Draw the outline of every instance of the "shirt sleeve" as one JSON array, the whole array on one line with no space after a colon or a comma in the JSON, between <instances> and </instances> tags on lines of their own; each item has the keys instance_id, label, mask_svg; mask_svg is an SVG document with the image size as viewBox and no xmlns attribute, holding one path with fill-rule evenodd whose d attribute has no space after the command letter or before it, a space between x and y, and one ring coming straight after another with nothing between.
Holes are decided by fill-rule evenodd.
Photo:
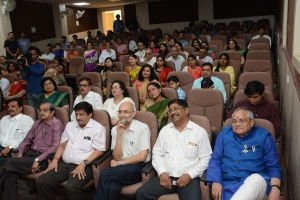
<instances>
[{"instance_id":1,"label":"shirt sleeve","mask_svg":"<svg viewBox=\"0 0 300 200\"><path fill-rule=\"evenodd\" d=\"M199 88L201 88L201 82L199 77L198 79L196 79L193 83L192 89Z\"/></svg>"},{"instance_id":2,"label":"shirt sleeve","mask_svg":"<svg viewBox=\"0 0 300 200\"><path fill-rule=\"evenodd\" d=\"M276 178L280 179L281 177L281 171L278 159L277 147L276 146L274 140L271 135L272 134L269 134L266 139L264 147L264 157L265 169L270 178Z\"/></svg>"},{"instance_id":3,"label":"shirt sleeve","mask_svg":"<svg viewBox=\"0 0 300 200\"><path fill-rule=\"evenodd\" d=\"M145 125L145 126L141 131L141 135L139 143L139 147L140 151L150 150L151 146L150 148L150 130L148 126L149 125Z\"/></svg>"},{"instance_id":4,"label":"shirt sleeve","mask_svg":"<svg viewBox=\"0 0 300 200\"><path fill-rule=\"evenodd\" d=\"M112 128L111 135L112 136L111 139L111 150L113 150L115 148L117 135L117 130L116 126Z\"/></svg>"},{"instance_id":5,"label":"shirt sleeve","mask_svg":"<svg viewBox=\"0 0 300 200\"><path fill-rule=\"evenodd\" d=\"M27 116L23 119L25 120L21 123L25 126L23 127L21 127L20 133L18 138L14 140L13 140L12 144L11 144L13 148L17 148L19 145L23 140L26 136L28 132L32 127L34 123L33 119L32 118L28 116L27 118Z\"/></svg>"},{"instance_id":6,"label":"shirt sleeve","mask_svg":"<svg viewBox=\"0 0 300 200\"><path fill-rule=\"evenodd\" d=\"M30 73L38 75L42 75L44 72L44 66L43 64L38 62L38 64L36 65L29 65L27 68L29 69Z\"/></svg>"},{"instance_id":7,"label":"shirt sleeve","mask_svg":"<svg viewBox=\"0 0 300 200\"><path fill-rule=\"evenodd\" d=\"M27 151L29 145L31 145L34 138L34 132L36 131L34 131L40 121L41 120L39 120L35 122L33 126L28 132L26 136L19 146L19 151L17 151L21 154L22 154L26 151Z\"/></svg>"},{"instance_id":8,"label":"shirt sleeve","mask_svg":"<svg viewBox=\"0 0 300 200\"><path fill-rule=\"evenodd\" d=\"M10 85L10 83L6 78L2 78L1 85L1 89L4 95L5 94L6 94L8 89Z\"/></svg>"},{"instance_id":9,"label":"shirt sleeve","mask_svg":"<svg viewBox=\"0 0 300 200\"><path fill-rule=\"evenodd\" d=\"M95 105L94 109L101 110L102 108L103 102L102 104L102 99L101 95L100 95L96 93L95 98L95 102L94 107Z\"/></svg>"},{"instance_id":10,"label":"shirt sleeve","mask_svg":"<svg viewBox=\"0 0 300 200\"><path fill-rule=\"evenodd\" d=\"M69 123L68 123L65 129L62 134L61 138L60 143L63 143L69 140L69 133L68 135L69 127L70 126Z\"/></svg>"},{"instance_id":11,"label":"shirt sleeve","mask_svg":"<svg viewBox=\"0 0 300 200\"><path fill-rule=\"evenodd\" d=\"M160 177L161 173L167 172L163 163L163 158L166 153L166 152L163 147L163 144L164 136L168 130L167 131L167 127L164 127L160 132L156 141L155 146L154 144L152 155L153 155L152 160L152 164L155 169Z\"/></svg>"},{"instance_id":12,"label":"shirt sleeve","mask_svg":"<svg viewBox=\"0 0 300 200\"><path fill-rule=\"evenodd\" d=\"M111 57L114 61L116 58L116 54L115 50L111 49L112 53Z\"/></svg>"},{"instance_id":13,"label":"shirt sleeve","mask_svg":"<svg viewBox=\"0 0 300 200\"><path fill-rule=\"evenodd\" d=\"M105 151L106 150L105 146L106 148L106 131L104 126L100 126L102 127L97 128L99 127L96 128L97 132L97 133L93 139L92 142L92 147L97 150L101 151Z\"/></svg>"}]
</instances>

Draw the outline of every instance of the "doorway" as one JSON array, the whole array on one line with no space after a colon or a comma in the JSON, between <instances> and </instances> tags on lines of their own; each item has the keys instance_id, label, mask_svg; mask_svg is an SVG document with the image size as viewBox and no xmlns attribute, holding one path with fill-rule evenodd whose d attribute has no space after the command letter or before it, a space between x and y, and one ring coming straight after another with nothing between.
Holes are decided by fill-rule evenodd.
<instances>
[{"instance_id":1,"label":"doorway","mask_svg":"<svg viewBox=\"0 0 300 200\"><path fill-rule=\"evenodd\" d=\"M122 10L114 10L112 11L106 11L102 12L103 31L105 35L106 33L107 35L107 31L112 30L113 32L113 22L116 18L117 13L118 14L121 16L120 19L122 19L121 11Z\"/></svg>"}]
</instances>

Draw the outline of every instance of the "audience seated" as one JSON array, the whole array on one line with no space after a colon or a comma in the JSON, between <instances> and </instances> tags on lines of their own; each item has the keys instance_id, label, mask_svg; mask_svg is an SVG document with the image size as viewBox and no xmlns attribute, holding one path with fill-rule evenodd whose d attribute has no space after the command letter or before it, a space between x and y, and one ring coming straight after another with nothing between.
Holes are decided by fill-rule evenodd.
<instances>
[{"instance_id":1,"label":"audience seated","mask_svg":"<svg viewBox=\"0 0 300 200\"><path fill-rule=\"evenodd\" d=\"M116 81L113 81L110 88L111 88L110 95L108 99L104 102L103 107L102 109L108 112L110 116L112 125L115 126L118 122L119 120L117 111L118 111L121 104L125 102L130 102L134 104L133 100L130 98L126 87L124 83L125 82L123 82L119 80L114 80Z\"/></svg>"},{"instance_id":2,"label":"audience seated","mask_svg":"<svg viewBox=\"0 0 300 200\"><path fill-rule=\"evenodd\" d=\"M156 58L156 64L155 62L154 67L155 71L159 74L159 80L162 86L165 87L167 82L167 77L169 73L169 72L173 71L172 67L168 66L167 65L166 61L165 60L165 56L159 55Z\"/></svg>"},{"instance_id":3,"label":"audience seated","mask_svg":"<svg viewBox=\"0 0 300 200\"><path fill-rule=\"evenodd\" d=\"M270 133L264 129L254 125L254 118L253 113L245 108L238 108L233 113L232 127L226 127L218 134L215 145L214 152L209 163L207 180L212 184L212 195L214 199L227 199L238 200L247 198L248 199L265 199L265 194L269 195L269 199L280 199L280 184L281 172L275 143Z\"/></svg>"},{"instance_id":4,"label":"audience seated","mask_svg":"<svg viewBox=\"0 0 300 200\"><path fill-rule=\"evenodd\" d=\"M159 48L157 48L155 41L150 41L148 47L149 48L152 50L152 54L157 55L159 54Z\"/></svg>"},{"instance_id":5,"label":"audience seated","mask_svg":"<svg viewBox=\"0 0 300 200\"><path fill-rule=\"evenodd\" d=\"M227 51L237 51L241 56L241 65L244 65L245 61L245 56L244 58L245 50L240 49L240 48L237 43L236 41L231 39L231 40L228 41L226 51L225 49L225 53Z\"/></svg>"},{"instance_id":6,"label":"audience seated","mask_svg":"<svg viewBox=\"0 0 300 200\"><path fill-rule=\"evenodd\" d=\"M138 44L138 50L139 51L135 52L135 54L141 62L143 62L145 57L145 52L146 52L144 43L141 41L139 41Z\"/></svg>"},{"instance_id":7,"label":"audience seated","mask_svg":"<svg viewBox=\"0 0 300 200\"><path fill-rule=\"evenodd\" d=\"M102 109L102 103L103 101L101 95L95 92L91 91L92 87L92 82L90 78L86 77L82 77L79 81L79 94L76 98L74 102L74 107L79 103L84 101L87 102L92 105L92 106L94 110L98 110ZM71 119L73 122L76 118L76 116L74 110L71 115Z\"/></svg>"},{"instance_id":8,"label":"audience seated","mask_svg":"<svg viewBox=\"0 0 300 200\"><path fill-rule=\"evenodd\" d=\"M104 88L107 88L107 77L110 72L119 72L120 70L120 69L116 67L117 66L113 63L113 59L109 57L105 59L105 63L103 67L99 67L98 71L99 71L101 76L102 84Z\"/></svg>"},{"instance_id":9,"label":"audience seated","mask_svg":"<svg viewBox=\"0 0 300 200\"><path fill-rule=\"evenodd\" d=\"M178 40L182 45L184 47L188 45L188 41L184 39L184 32L182 31L181 30L178 34Z\"/></svg>"},{"instance_id":10,"label":"audience seated","mask_svg":"<svg viewBox=\"0 0 300 200\"><path fill-rule=\"evenodd\" d=\"M98 52L97 50L93 48L93 46L92 42L87 42L86 47L86 51L84 52L85 64L85 71L88 72L95 72L96 70L96 62L98 59Z\"/></svg>"},{"instance_id":11,"label":"audience seated","mask_svg":"<svg viewBox=\"0 0 300 200\"><path fill-rule=\"evenodd\" d=\"M142 62L145 62L153 67L156 61L156 57L153 55L152 50L148 48L147 50L146 48L145 55L145 56L143 60L139 60Z\"/></svg>"},{"instance_id":12,"label":"audience seated","mask_svg":"<svg viewBox=\"0 0 300 200\"><path fill-rule=\"evenodd\" d=\"M16 65L15 63L11 62L10 62L7 69L8 74L10 74L15 75L18 70L19 72L19 70Z\"/></svg>"},{"instance_id":13,"label":"audience seated","mask_svg":"<svg viewBox=\"0 0 300 200\"><path fill-rule=\"evenodd\" d=\"M0 69L2 72L3 73L5 71L7 71L8 63L5 56L0 56Z\"/></svg>"},{"instance_id":14,"label":"audience seated","mask_svg":"<svg viewBox=\"0 0 300 200\"><path fill-rule=\"evenodd\" d=\"M59 57L66 58L67 54L67 52L63 49L62 48L60 43L56 43L55 46L55 50L54 48L53 52L55 55L55 57Z\"/></svg>"},{"instance_id":15,"label":"audience seated","mask_svg":"<svg viewBox=\"0 0 300 200\"><path fill-rule=\"evenodd\" d=\"M129 65L124 68L124 71L128 73L129 73L130 78L133 83L136 79L139 72L141 68L142 67L138 66L137 62L138 60L136 55L130 55L129 58Z\"/></svg>"},{"instance_id":16,"label":"audience seated","mask_svg":"<svg viewBox=\"0 0 300 200\"><path fill-rule=\"evenodd\" d=\"M197 39L193 39L192 42L192 47L194 47L194 51L197 52L200 50L201 44L199 40Z\"/></svg>"},{"instance_id":17,"label":"audience seated","mask_svg":"<svg viewBox=\"0 0 300 200\"><path fill-rule=\"evenodd\" d=\"M0 71L0 85L2 92L3 96L7 96L8 90L10 86L10 84L9 80L3 77L2 71Z\"/></svg>"},{"instance_id":18,"label":"audience seated","mask_svg":"<svg viewBox=\"0 0 300 200\"><path fill-rule=\"evenodd\" d=\"M159 55L167 56L168 52L169 53L167 44L169 43L161 43L159 47Z\"/></svg>"},{"instance_id":19,"label":"audience seated","mask_svg":"<svg viewBox=\"0 0 300 200\"><path fill-rule=\"evenodd\" d=\"M67 63L70 63L71 58L80 56L80 52L79 51L75 49L75 45L73 44L71 44L68 49L67 55L66 58Z\"/></svg>"},{"instance_id":20,"label":"audience seated","mask_svg":"<svg viewBox=\"0 0 300 200\"><path fill-rule=\"evenodd\" d=\"M180 86L180 82L178 77L176 76L170 76L167 80L169 87L175 89L177 93L178 97L178 99L180 99L185 100L186 96L185 92Z\"/></svg>"},{"instance_id":21,"label":"audience seated","mask_svg":"<svg viewBox=\"0 0 300 200\"><path fill-rule=\"evenodd\" d=\"M27 81L23 80L23 78L20 71L17 71L15 75L14 74L15 81L13 81L10 85L6 94L2 96L7 100L15 98L22 98L24 101L26 98L26 91Z\"/></svg>"},{"instance_id":22,"label":"audience seated","mask_svg":"<svg viewBox=\"0 0 300 200\"><path fill-rule=\"evenodd\" d=\"M164 97L162 93L162 87L159 83L155 82L150 82L147 86L148 97L149 97L145 102L142 108L140 109L143 111L147 111L151 112L155 114L157 118L159 126L160 129L164 127L167 123L168 121L168 103L170 100Z\"/></svg>"},{"instance_id":23,"label":"audience seated","mask_svg":"<svg viewBox=\"0 0 300 200\"><path fill-rule=\"evenodd\" d=\"M99 58L99 64L100 66L104 66L104 62L107 57L109 57L113 59L114 60L116 60L116 54L115 50L111 48L111 46L110 42L106 42L105 47L104 51L103 49Z\"/></svg>"},{"instance_id":24,"label":"audience seated","mask_svg":"<svg viewBox=\"0 0 300 200\"><path fill-rule=\"evenodd\" d=\"M82 189L93 177L93 172L91 162L103 154L105 147L105 142L106 138L105 129L100 123L92 119L91 119L93 112L93 106L87 102L79 102L74 108L76 114L76 120L72 121L67 124L60 140L60 142L53 159L43 174L36 181L38 199L50 199L55 200L55 190L59 187L62 182L67 181L65 188L66 195L68 199L76 200L80 200L84 199L84 195Z\"/></svg>"},{"instance_id":25,"label":"audience seated","mask_svg":"<svg viewBox=\"0 0 300 200\"><path fill-rule=\"evenodd\" d=\"M43 94L40 96L38 101L37 104L38 108L41 104L48 102L50 103L55 107L64 107L68 112L70 108L69 95L66 93L62 93L64 92L57 91L57 85L55 81L51 78L50 77L46 77L41 80L41 85L43 89Z\"/></svg>"},{"instance_id":26,"label":"audience seated","mask_svg":"<svg viewBox=\"0 0 300 200\"><path fill-rule=\"evenodd\" d=\"M116 51L118 60L121 60L121 58L123 55L127 55L128 54L128 50L127 46L121 38L117 38L116 43Z\"/></svg>"},{"instance_id":27,"label":"audience seated","mask_svg":"<svg viewBox=\"0 0 300 200\"><path fill-rule=\"evenodd\" d=\"M54 106L48 102L40 105L39 110L39 120L35 121L32 128L30 129L25 138L20 144L18 148L18 152L16 156L7 160L2 168L0 168L0 181L3 186L0 191L1 191L5 200L18 199L17 196L18 195L17 188L18 188L17 181L18 176L27 174L36 173L42 171L46 169L48 165L48 160L51 155L54 154L58 146L64 127L61 121L54 116Z\"/></svg>"},{"instance_id":28,"label":"audience seated","mask_svg":"<svg viewBox=\"0 0 300 200\"><path fill-rule=\"evenodd\" d=\"M180 199L199 200L201 195L199 184L200 184L200 177L207 168L210 157L212 152L207 132L201 127L190 120L189 119L189 110L186 101L175 99L168 103L169 111L169 115L171 122L162 129L154 146L153 151L152 164L159 175L155 177L138 189L136 196L137 200L144 200L157 199L162 195L174 193L179 193Z\"/></svg>"},{"instance_id":29,"label":"audience seated","mask_svg":"<svg viewBox=\"0 0 300 200\"><path fill-rule=\"evenodd\" d=\"M224 84L222 80L217 77L213 76L212 77L213 66L211 63L207 62L202 64L202 77L199 78L194 81L192 89L193 88L203 88L201 87L201 83L204 77L205 78L209 78L212 80L213 84L213 88L219 90L222 94L224 99L224 103L226 103L227 99L227 98L231 98L226 96L226 92Z\"/></svg>"},{"instance_id":30,"label":"audience seated","mask_svg":"<svg viewBox=\"0 0 300 200\"><path fill-rule=\"evenodd\" d=\"M50 68L45 72L44 77L50 77L55 81L58 86L65 85L66 83L66 79L64 73L65 69L65 65L63 59L60 57L55 57L53 60L54 67L52 68Z\"/></svg>"},{"instance_id":31,"label":"audience seated","mask_svg":"<svg viewBox=\"0 0 300 200\"><path fill-rule=\"evenodd\" d=\"M166 59L168 61L173 61L175 65L176 71L181 71L181 67L182 63L186 60L185 59L183 56L179 55L178 47L175 46L171 48L171 56Z\"/></svg>"},{"instance_id":32,"label":"audience seated","mask_svg":"<svg viewBox=\"0 0 300 200\"><path fill-rule=\"evenodd\" d=\"M200 77L201 77L202 70L200 66L197 66L197 60L195 55L191 54L188 57L188 66L185 66L182 71L186 72L190 72L193 76L194 81L195 80L199 78Z\"/></svg>"},{"instance_id":33,"label":"audience seated","mask_svg":"<svg viewBox=\"0 0 300 200\"><path fill-rule=\"evenodd\" d=\"M271 36L270 38L270 36L265 34L265 27L261 26L257 28L258 33L257 35L253 36L251 40L254 40L260 38L265 38L269 40L270 48L272 44Z\"/></svg>"},{"instance_id":34,"label":"audience seated","mask_svg":"<svg viewBox=\"0 0 300 200\"><path fill-rule=\"evenodd\" d=\"M207 54L207 50L208 52L207 48L203 47L200 47L199 51L197 52L199 52L199 56L196 56L197 60L199 60L203 62L206 62L213 63L213 59L209 56Z\"/></svg>"},{"instance_id":35,"label":"audience seated","mask_svg":"<svg viewBox=\"0 0 300 200\"><path fill-rule=\"evenodd\" d=\"M177 47L178 51L178 53L182 55L184 58L184 59L188 59L187 58L189 54L188 52L184 50L184 48L181 43L177 41L174 46Z\"/></svg>"},{"instance_id":36,"label":"audience seated","mask_svg":"<svg viewBox=\"0 0 300 200\"><path fill-rule=\"evenodd\" d=\"M46 46L44 52L39 58L46 63L50 63L55 57L55 55L50 51L50 47L48 46ZM67 55L68 57L68 54Z\"/></svg>"}]
</instances>

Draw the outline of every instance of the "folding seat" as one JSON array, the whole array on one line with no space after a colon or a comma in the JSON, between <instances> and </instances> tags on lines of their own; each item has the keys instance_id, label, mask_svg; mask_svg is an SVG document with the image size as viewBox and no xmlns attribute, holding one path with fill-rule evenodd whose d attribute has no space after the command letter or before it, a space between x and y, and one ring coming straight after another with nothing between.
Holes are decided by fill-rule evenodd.
<instances>
[{"instance_id":1,"label":"folding seat","mask_svg":"<svg viewBox=\"0 0 300 200\"><path fill-rule=\"evenodd\" d=\"M139 99L139 94L137 89L133 87L127 87L128 93L129 93L129 97L134 101L135 105L137 111L139 111L140 104Z\"/></svg>"},{"instance_id":2,"label":"folding seat","mask_svg":"<svg viewBox=\"0 0 300 200\"><path fill-rule=\"evenodd\" d=\"M13 74L3 74L2 76L8 80L9 80L9 81L11 84L14 80L15 82L15 75Z\"/></svg>"},{"instance_id":3,"label":"folding seat","mask_svg":"<svg viewBox=\"0 0 300 200\"><path fill-rule=\"evenodd\" d=\"M168 78L172 76L177 76L179 80L180 84L180 86L184 91L187 96L188 93L192 88L194 80L193 79L193 75L191 73L187 72L171 72L168 74Z\"/></svg>"},{"instance_id":4,"label":"folding seat","mask_svg":"<svg viewBox=\"0 0 300 200\"><path fill-rule=\"evenodd\" d=\"M162 94L167 98L171 100L179 98L178 97L176 90L175 90L172 88L162 88Z\"/></svg>"},{"instance_id":5,"label":"folding seat","mask_svg":"<svg viewBox=\"0 0 300 200\"><path fill-rule=\"evenodd\" d=\"M273 83L272 78L269 73L265 72L245 72L243 73L242 73L239 79L238 90L243 90L245 89L248 82L256 80L262 82L265 86L265 90L272 92L273 87Z\"/></svg>"},{"instance_id":6,"label":"folding seat","mask_svg":"<svg viewBox=\"0 0 300 200\"><path fill-rule=\"evenodd\" d=\"M225 44L223 40L212 40L208 42L210 47L212 46L210 45L217 45L218 49L218 52L220 52L224 50L224 46L226 43Z\"/></svg>"},{"instance_id":7,"label":"folding seat","mask_svg":"<svg viewBox=\"0 0 300 200\"><path fill-rule=\"evenodd\" d=\"M223 96L221 92L217 90L205 89L191 89L187 96L187 101L189 106L190 114L192 115L196 115L205 116L210 120L212 128L213 133L217 133L221 130L222 126L224 109L224 101Z\"/></svg>"},{"instance_id":8,"label":"folding seat","mask_svg":"<svg viewBox=\"0 0 300 200\"><path fill-rule=\"evenodd\" d=\"M77 76L77 86L79 86L79 80L84 77L90 78L91 82L92 82L92 86L98 87L102 89L102 79L100 73L96 72L86 72L82 73L78 78Z\"/></svg>"},{"instance_id":9,"label":"folding seat","mask_svg":"<svg viewBox=\"0 0 300 200\"><path fill-rule=\"evenodd\" d=\"M115 66L121 71L125 70L123 69L124 67L122 63L120 62L113 62L114 66Z\"/></svg>"},{"instance_id":10,"label":"folding seat","mask_svg":"<svg viewBox=\"0 0 300 200\"><path fill-rule=\"evenodd\" d=\"M31 117L34 121L37 119L37 114L35 108L29 105L23 105L23 109L22 113L27 115Z\"/></svg>"},{"instance_id":11,"label":"folding seat","mask_svg":"<svg viewBox=\"0 0 300 200\"><path fill-rule=\"evenodd\" d=\"M240 61L236 60L230 60L229 62L229 66L232 66L234 70L236 79L236 83L238 80L238 78L240 74L240 67L241 69ZM216 60L214 60L213 65L215 67L216 67L219 61L218 59Z\"/></svg>"},{"instance_id":12,"label":"folding seat","mask_svg":"<svg viewBox=\"0 0 300 200\"><path fill-rule=\"evenodd\" d=\"M226 91L226 103L229 103L231 95L231 88L230 90L231 86L230 85L231 83L229 74L225 72L213 72L213 74L212 75L222 80Z\"/></svg>"},{"instance_id":13,"label":"folding seat","mask_svg":"<svg viewBox=\"0 0 300 200\"><path fill-rule=\"evenodd\" d=\"M251 43L249 47L249 51L256 50L269 50L270 52L270 47L269 43Z\"/></svg>"},{"instance_id":14,"label":"folding seat","mask_svg":"<svg viewBox=\"0 0 300 200\"><path fill-rule=\"evenodd\" d=\"M181 69L182 69L186 66L188 66L188 62L186 59L181 65ZM204 61L197 60L197 64L198 66L202 66L203 62Z\"/></svg>"},{"instance_id":15,"label":"folding seat","mask_svg":"<svg viewBox=\"0 0 300 200\"><path fill-rule=\"evenodd\" d=\"M239 90L235 93L233 103L233 106L237 105L235 104L238 103L238 102L247 98L247 96L245 95L243 90ZM264 99L265 99L271 102L274 102L274 97L272 93L270 91L266 90L264 93Z\"/></svg>"},{"instance_id":16,"label":"folding seat","mask_svg":"<svg viewBox=\"0 0 300 200\"><path fill-rule=\"evenodd\" d=\"M244 50L247 48L247 39L243 38L238 38L236 41L239 47Z\"/></svg>"},{"instance_id":17,"label":"folding seat","mask_svg":"<svg viewBox=\"0 0 300 200\"><path fill-rule=\"evenodd\" d=\"M188 45L184 47L184 51L186 51L190 54L194 52L195 52L195 51L194 47Z\"/></svg>"},{"instance_id":18,"label":"folding seat","mask_svg":"<svg viewBox=\"0 0 300 200\"><path fill-rule=\"evenodd\" d=\"M129 65L129 55L123 55L122 57L121 55L120 62L122 63L123 67L125 67Z\"/></svg>"},{"instance_id":19,"label":"folding seat","mask_svg":"<svg viewBox=\"0 0 300 200\"><path fill-rule=\"evenodd\" d=\"M254 39L250 41L250 46L255 43L266 43L270 45L270 43L268 39L266 38L261 37L261 38Z\"/></svg>"},{"instance_id":20,"label":"folding seat","mask_svg":"<svg viewBox=\"0 0 300 200\"><path fill-rule=\"evenodd\" d=\"M208 54L207 55L211 56L213 59L214 61L216 59L218 54L219 54L220 51L218 45L214 44L209 44L209 49L213 50L215 53L213 56L211 52L206 53ZM220 50L222 51L225 49Z\"/></svg>"},{"instance_id":21,"label":"folding seat","mask_svg":"<svg viewBox=\"0 0 300 200\"><path fill-rule=\"evenodd\" d=\"M213 35L212 40L221 40L223 43L224 44L228 43L227 42L227 36L226 35L218 34L214 36Z\"/></svg>"},{"instance_id":22,"label":"folding seat","mask_svg":"<svg viewBox=\"0 0 300 200\"><path fill-rule=\"evenodd\" d=\"M172 68L173 71L176 71L175 64L173 61L166 61L166 65Z\"/></svg>"},{"instance_id":23,"label":"folding seat","mask_svg":"<svg viewBox=\"0 0 300 200\"><path fill-rule=\"evenodd\" d=\"M272 62L269 60L247 60L244 65L244 72L266 72L270 74L271 77L272 75Z\"/></svg>"},{"instance_id":24,"label":"folding seat","mask_svg":"<svg viewBox=\"0 0 300 200\"><path fill-rule=\"evenodd\" d=\"M271 57L271 52L268 50L252 50L247 53L246 60L271 60L272 56Z\"/></svg>"},{"instance_id":25,"label":"folding seat","mask_svg":"<svg viewBox=\"0 0 300 200\"><path fill-rule=\"evenodd\" d=\"M107 79L107 92L108 96L110 93L110 89L112 82L116 80L120 80L123 81L126 87L130 87L131 83L130 77L128 73L126 72L110 72L109 74L108 72Z\"/></svg>"},{"instance_id":26,"label":"folding seat","mask_svg":"<svg viewBox=\"0 0 300 200\"><path fill-rule=\"evenodd\" d=\"M69 73L64 75L66 76L66 78L72 77L76 77L83 73L84 71L84 58L82 57L73 57L72 59L71 57L69 68Z\"/></svg>"},{"instance_id":27,"label":"folding seat","mask_svg":"<svg viewBox=\"0 0 300 200\"><path fill-rule=\"evenodd\" d=\"M72 88L68 86L58 86L58 91L63 92L69 94L69 103L70 101L69 106L70 108L69 110L70 114L73 108L74 100L74 96Z\"/></svg>"}]
</instances>

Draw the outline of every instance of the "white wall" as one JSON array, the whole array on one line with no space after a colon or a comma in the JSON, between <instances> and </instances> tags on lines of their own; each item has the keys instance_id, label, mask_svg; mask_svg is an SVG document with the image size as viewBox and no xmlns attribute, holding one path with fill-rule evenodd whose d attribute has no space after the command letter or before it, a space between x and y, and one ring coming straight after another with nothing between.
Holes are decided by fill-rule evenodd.
<instances>
[{"instance_id":1,"label":"white wall","mask_svg":"<svg viewBox=\"0 0 300 200\"><path fill-rule=\"evenodd\" d=\"M4 42L7 38L8 32L11 32L12 30L11 22L10 19L9 14L5 15L2 12L2 6L0 6L0 55L6 55L6 53L4 47Z\"/></svg>"}]
</instances>

